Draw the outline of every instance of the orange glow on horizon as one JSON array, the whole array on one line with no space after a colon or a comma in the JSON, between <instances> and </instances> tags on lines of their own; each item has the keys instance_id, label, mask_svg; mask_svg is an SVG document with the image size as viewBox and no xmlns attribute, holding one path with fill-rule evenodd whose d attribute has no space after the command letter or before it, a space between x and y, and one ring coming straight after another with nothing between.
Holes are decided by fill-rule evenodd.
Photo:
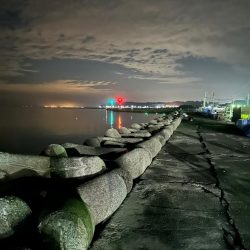
<instances>
[{"instance_id":1,"label":"orange glow on horizon","mask_svg":"<svg viewBox=\"0 0 250 250\"><path fill-rule=\"evenodd\" d=\"M78 105L71 103L63 103L59 104L55 104L43 105L44 108L83 108L83 106Z\"/></svg>"}]
</instances>

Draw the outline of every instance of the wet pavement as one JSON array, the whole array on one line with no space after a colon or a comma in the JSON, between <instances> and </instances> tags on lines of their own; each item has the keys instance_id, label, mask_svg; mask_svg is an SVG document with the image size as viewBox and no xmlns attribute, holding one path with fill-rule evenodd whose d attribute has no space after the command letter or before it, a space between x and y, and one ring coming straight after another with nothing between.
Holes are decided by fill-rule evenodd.
<instances>
[{"instance_id":1,"label":"wet pavement","mask_svg":"<svg viewBox=\"0 0 250 250\"><path fill-rule=\"evenodd\" d=\"M182 122L177 130L135 185L131 192L117 211L105 224L89 249L96 250L100 249L105 250L146 249L150 250L167 249L250 249L250 139L233 133L225 127L223 132L223 123L218 131L216 122L210 126L206 126L206 119L197 119L193 122Z\"/></svg>"}]
</instances>

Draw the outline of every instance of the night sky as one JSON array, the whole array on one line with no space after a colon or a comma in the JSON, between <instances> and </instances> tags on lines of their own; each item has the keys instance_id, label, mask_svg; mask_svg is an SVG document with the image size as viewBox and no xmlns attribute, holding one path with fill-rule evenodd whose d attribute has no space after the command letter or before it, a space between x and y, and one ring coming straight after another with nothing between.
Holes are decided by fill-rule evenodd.
<instances>
[{"instance_id":1,"label":"night sky","mask_svg":"<svg viewBox=\"0 0 250 250\"><path fill-rule=\"evenodd\" d=\"M244 0L81 0L2 0L0 11L0 105L97 105L105 102L106 98L124 95L128 101L162 101L185 100L201 100L206 90L209 94L214 91L216 98L229 98L244 99L250 89L250 0Z\"/></svg>"}]
</instances>

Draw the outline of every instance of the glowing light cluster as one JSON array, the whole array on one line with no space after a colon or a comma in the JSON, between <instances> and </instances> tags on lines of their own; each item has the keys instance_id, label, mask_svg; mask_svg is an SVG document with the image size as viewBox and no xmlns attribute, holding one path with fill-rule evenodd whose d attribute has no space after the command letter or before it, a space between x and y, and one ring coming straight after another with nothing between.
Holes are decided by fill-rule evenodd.
<instances>
[{"instance_id":1,"label":"glowing light cluster","mask_svg":"<svg viewBox=\"0 0 250 250\"><path fill-rule=\"evenodd\" d=\"M116 103L120 106L124 104L125 102L125 98L121 96L117 96L119 97L116 97Z\"/></svg>"}]
</instances>

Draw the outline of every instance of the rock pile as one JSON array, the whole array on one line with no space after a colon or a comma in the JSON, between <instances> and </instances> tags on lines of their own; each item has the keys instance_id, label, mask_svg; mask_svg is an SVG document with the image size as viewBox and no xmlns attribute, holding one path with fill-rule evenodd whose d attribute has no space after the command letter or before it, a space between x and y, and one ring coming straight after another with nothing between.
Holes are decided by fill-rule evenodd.
<instances>
[{"instance_id":1,"label":"rock pile","mask_svg":"<svg viewBox=\"0 0 250 250\"><path fill-rule=\"evenodd\" d=\"M66 143L61 145L51 144L44 150L42 156L29 156L0 153L0 185L11 187L3 189L9 194L13 188L9 183L26 177L25 183L36 178L42 183L41 187L34 191L37 195L27 196L18 190L8 197L1 193L0 204L0 239L5 240L15 236L26 225L32 229L37 230L37 239L47 249L81 250L87 249L94 235L95 226L106 220L117 210L132 188L133 180L141 176L181 122L181 116L179 112L161 116L147 123L141 124L133 123L130 128L108 129L103 137L91 138L86 140L83 145L72 143ZM22 248L32 248L37 243L32 242ZM32 217L32 223L27 223L27 219ZM40 205L34 205L38 200Z\"/></svg>"}]
</instances>

